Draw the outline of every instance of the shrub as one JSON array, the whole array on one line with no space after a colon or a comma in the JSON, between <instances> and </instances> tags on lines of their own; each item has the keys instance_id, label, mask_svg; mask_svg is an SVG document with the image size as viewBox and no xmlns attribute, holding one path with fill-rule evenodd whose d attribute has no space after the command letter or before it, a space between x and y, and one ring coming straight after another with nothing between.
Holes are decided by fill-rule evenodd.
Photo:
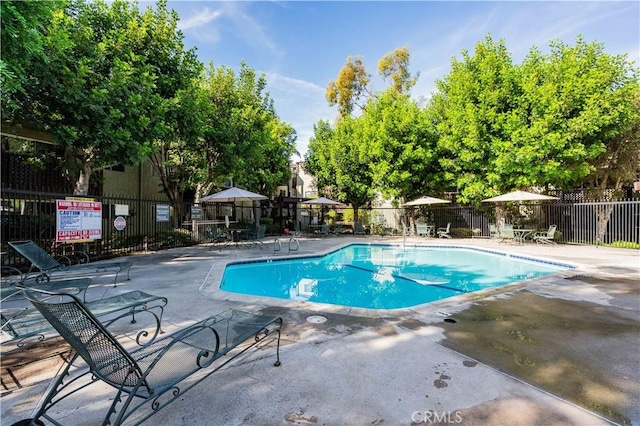
<instances>
[{"instance_id":1,"label":"shrub","mask_svg":"<svg viewBox=\"0 0 640 426\"><path fill-rule=\"evenodd\" d=\"M615 241L612 243L607 243L602 245L604 246L621 248L636 249L640 249L640 244L634 242L626 241Z\"/></svg>"},{"instance_id":2,"label":"shrub","mask_svg":"<svg viewBox=\"0 0 640 426\"><path fill-rule=\"evenodd\" d=\"M173 229L159 234L156 241L161 247L166 246L179 246L188 245L192 243L192 238L191 231L187 229L179 229Z\"/></svg>"},{"instance_id":3,"label":"shrub","mask_svg":"<svg viewBox=\"0 0 640 426\"><path fill-rule=\"evenodd\" d=\"M453 238L470 238L474 235L472 229L468 228L451 228L450 231L450 236Z\"/></svg>"}]
</instances>

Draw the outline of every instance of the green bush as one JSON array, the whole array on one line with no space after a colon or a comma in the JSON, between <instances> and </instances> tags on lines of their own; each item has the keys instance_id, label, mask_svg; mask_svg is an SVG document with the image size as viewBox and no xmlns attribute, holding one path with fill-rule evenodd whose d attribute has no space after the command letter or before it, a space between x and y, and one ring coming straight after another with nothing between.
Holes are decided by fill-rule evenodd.
<instances>
[{"instance_id":1,"label":"green bush","mask_svg":"<svg viewBox=\"0 0 640 426\"><path fill-rule=\"evenodd\" d=\"M622 248L635 249L640 249L640 244L634 242L626 241L615 241L612 243L603 244L603 246Z\"/></svg>"},{"instance_id":2,"label":"green bush","mask_svg":"<svg viewBox=\"0 0 640 426\"><path fill-rule=\"evenodd\" d=\"M473 230L469 228L451 228L449 233L452 238L471 238L473 235Z\"/></svg>"},{"instance_id":3,"label":"green bush","mask_svg":"<svg viewBox=\"0 0 640 426\"><path fill-rule=\"evenodd\" d=\"M158 236L156 241L159 246L177 246L190 245L192 242L192 238L191 231L187 229L173 229L168 231L160 233Z\"/></svg>"}]
</instances>

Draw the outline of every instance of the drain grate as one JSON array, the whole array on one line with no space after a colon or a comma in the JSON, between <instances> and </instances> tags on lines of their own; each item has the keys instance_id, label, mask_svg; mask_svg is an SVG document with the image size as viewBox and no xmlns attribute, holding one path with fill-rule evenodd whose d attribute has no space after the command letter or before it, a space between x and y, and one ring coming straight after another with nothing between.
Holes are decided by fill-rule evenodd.
<instances>
[{"instance_id":1,"label":"drain grate","mask_svg":"<svg viewBox=\"0 0 640 426\"><path fill-rule=\"evenodd\" d=\"M327 321L328 320L325 316L317 315L313 315L306 318L306 321L310 323L317 324L323 323Z\"/></svg>"}]
</instances>

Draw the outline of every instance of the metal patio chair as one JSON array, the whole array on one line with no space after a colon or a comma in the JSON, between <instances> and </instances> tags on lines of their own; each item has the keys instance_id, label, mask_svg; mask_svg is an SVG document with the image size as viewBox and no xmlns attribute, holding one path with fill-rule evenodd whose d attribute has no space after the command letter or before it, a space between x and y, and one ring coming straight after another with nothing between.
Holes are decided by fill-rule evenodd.
<instances>
[{"instance_id":1,"label":"metal patio chair","mask_svg":"<svg viewBox=\"0 0 640 426\"><path fill-rule=\"evenodd\" d=\"M558 244L554 241L557 225L550 225L547 232L538 232L534 234L532 238L536 243L553 244L553 245Z\"/></svg>"},{"instance_id":2,"label":"metal patio chair","mask_svg":"<svg viewBox=\"0 0 640 426\"><path fill-rule=\"evenodd\" d=\"M420 236L430 237L430 231L429 226L425 223L420 222L416 222L415 227L416 225L416 233L419 237Z\"/></svg>"},{"instance_id":3,"label":"metal patio chair","mask_svg":"<svg viewBox=\"0 0 640 426\"><path fill-rule=\"evenodd\" d=\"M500 243L507 242L513 243L517 243L518 242L515 235L514 229L512 224L505 224L500 228L499 229L499 233Z\"/></svg>"},{"instance_id":4,"label":"metal patio chair","mask_svg":"<svg viewBox=\"0 0 640 426\"><path fill-rule=\"evenodd\" d=\"M238 356L259 343L269 336L277 333L276 366L280 365L279 350L281 318L258 315L233 310L229 310L198 322L165 337L155 340L131 350L125 348L76 296L60 293L51 293L25 289L25 295L74 350L66 367L54 380L33 418L20 421L33 425L42 424L42 419L61 425L49 412L54 407L62 401L100 380L115 389L117 393L108 399L111 403L104 416L102 425L140 424L175 400L182 399L185 392L192 388ZM83 359L89 369L80 368ZM192 378L200 369L204 371ZM227 360L218 362L223 356Z\"/></svg>"},{"instance_id":5,"label":"metal patio chair","mask_svg":"<svg viewBox=\"0 0 640 426\"><path fill-rule=\"evenodd\" d=\"M94 263L89 262L88 256L86 256L86 263L74 265L64 265L44 250L33 241L16 241L7 243L31 263L29 271L24 275L23 282L29 279L33 271L37 271L35 278L36 282L50 281L54 273L59 272L77 276L92 276L102 272L115 273L113 284L116 287L118 274L122 271L126 269L127 273L127 280L129 280L129 272L133 262L127 261L117 261Z\"/></svg>"},{"instance_id":6,"label":"metal patio chair","mask_svg":"<svg viewBox=\"0 0 640 426\"><path fill-rule=\"evenodd\" d=\"M447 228L438 228L437 233L438 237L441 238L448 238L450 239L451 237L449 233L450 231L450 227L451 223L449 222L446 227Z\"/></svg>"}]
</instances>

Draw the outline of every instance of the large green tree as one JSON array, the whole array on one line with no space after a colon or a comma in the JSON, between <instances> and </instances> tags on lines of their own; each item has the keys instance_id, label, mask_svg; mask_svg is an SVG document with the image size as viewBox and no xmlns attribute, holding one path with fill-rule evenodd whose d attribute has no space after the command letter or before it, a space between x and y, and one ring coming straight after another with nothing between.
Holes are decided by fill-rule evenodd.
<instances>
[{"instance_id":1,"label":"large green tree","mask_svg":"<svg viewBox=\"0 0 640 426\"><path fill-rule=\"evenodd\" d=\"M514 183L524 186L536 185L541 186L550 185L556 188L570 188L583 183L598 168L609 167L603 163L603 158L615 157L620 148L617 138L628 129L637 118L638 72L624 55L609 55L604 50L604 44L595 42L587 43L580 36L572 47L558 41L551 41L551 52L546 55L533 48L519 68L519 82L522 94L518 99L519 125L511 130L511 138L504 148L509 155L503 156L499 166L501 174L518 176ZM605 179L607 186L619 184Z\"/></svg>"},{"instance_id":2,"label":"large green tree","mask_svg":"<svg viewBox=\"0 0 640 426\"><path fill-rule=\"evenodd\" d=\"M362 119L346 116L339 120L334 129L327 129L327 122L319 122L314 128L315 134L310 143L306 158L305 170L316 176L316 182L319 192L324 193L328 192L339 201L351 204L354 212L354 221L359 222L358 213L360 208L369 206L376 195L371 167L373 159L368 149L367 134Z\"/></svg>"},{"instance_id":3,"label":"large green tree","mask_svg":"<svg viewBox=\"0 0 640 426\"><path fill-rule=\"evenodd\" d=\"M499 173L497 166L505 155L510 155L505 142L509 140L514 129L520 123L516 108L520 93L512 60L503 41L496 42L488 35L484 41L477 43L473 55L466 51L462 51L462 60L452 59L451 72L436 84L438 89L431 101L429 114L435 120L441 153L440 163L444 171L444 180L450 183L452 189L460 189L459 201L477 201L493 191L506 191L516 185L518 171L506 174Z\"/></svg>"},{"instance_id":4,"label":"large green tree","mask_svg":"<svg viewBox=\"0 0 640 426\"><path fill-rule=\"evenodd\" d=\"M365 148L372 160L370 166L375 187L387 198L399 199L403 201L429 193L440 192L440 170L436 148L435 130L430 122L424 109L420 109L416 102L412 100L408 94L399 93L392 87L380 93L369 103L363 112L359 121L363 127Z\"/></svg>"},{"instance_id":5,"label":"large green tree","mask_svg":"<svg viewBox=\"0 0 640 426\"><path fill-rule=\"evenodd\" d=\"M198 183L197 191L198 195L204 195L215 185L219 185L227 181L257 192L272 193L278 185L290 178L289 160L295 149L296 134L294 129L277 116L271 97L266 90L266 79L264 75L257 75L255 71L243 62L237 75L232 69L224 66L216 68L211 64L202 82L207 104L202 138L193 148L194 156L200 155L204 162L202 171L207 173Z\"/></svg>"},{"instance_id":6,"label":"large green tree","mask_svg":"<svg viewBox=\"0 0 640 426\"><path fill-rule=\"evenodd\" d=\"M194 53L183 48L182 35L177 29L178 14L167 10L165 1L158 2L156 9L150 7L142 13L136 4L120 0L112 2L78 0L54 14L43 41L46 60L30 69L34 83L29 87L25 98L37 107L32 119L44 126L65 149L65 163L71 176L76 178L75 194L87 194L91 173L115 164L136 165L159 147L158 141L170 140L190 131L187 124L179 118L185 116L181 109L179 93L187 89L199 75L202 67Z\"/></svg>"},{"instance_id":7,"label":"large green tree","mask_svg":"<svg viewBox=\"0 0 640 426\"><path fill-rule=\"evenodd\" d=\"M336 186L335 175L335 171L331 159L332 141L334 130L328 120L319 120L313 127L313 135L310 139L307 153L305 155L304 169L314 177L317 189L323 189L328 188L328 192L333 193Z\"/></svg>"},{"instance_id":8,"label":"large green tree","mask_svg":"<svg viewBox=\"0 0 640 426\"><path fill-rule=\"evenodd\" d=\"M436 123L442 155L440 162L445 171L444 178L461 193L459 200L472 202L510 190L537 187L571 188L584 182L596 168L596 161L604 153L609 151L608 144L628 128L634 114L633 99L638 90L638 73L623 55L613 56L605 53L602 43L585 43L580 37L573 47L556 41L551 43L551 54L544 55L534 48L520 65L513 65L503 41L495 42L489 37L477 44L474 54L463 52L461 62L453 58L451 72L437 83L438 90L428 108Z\"/></svg>"},{"instance_id":9,"label":"large green tree","mask_svg":"<svg viewBox=\"0 0 640 426\"><path fill-rule=\"evenodd\" d=\"M1 34L0 83L2 90L1 104L3 121L9 121L15 118L15 112L21 108L26 108L30 106L24 103L25 99L25 87L34 83L29 71L39 63L46 62L47 58L44 46L44 40L47 28L55 12L63 9L68 2L62 0L40 1L4 0L0 2Z\"/></svg>"}]
</instances>

